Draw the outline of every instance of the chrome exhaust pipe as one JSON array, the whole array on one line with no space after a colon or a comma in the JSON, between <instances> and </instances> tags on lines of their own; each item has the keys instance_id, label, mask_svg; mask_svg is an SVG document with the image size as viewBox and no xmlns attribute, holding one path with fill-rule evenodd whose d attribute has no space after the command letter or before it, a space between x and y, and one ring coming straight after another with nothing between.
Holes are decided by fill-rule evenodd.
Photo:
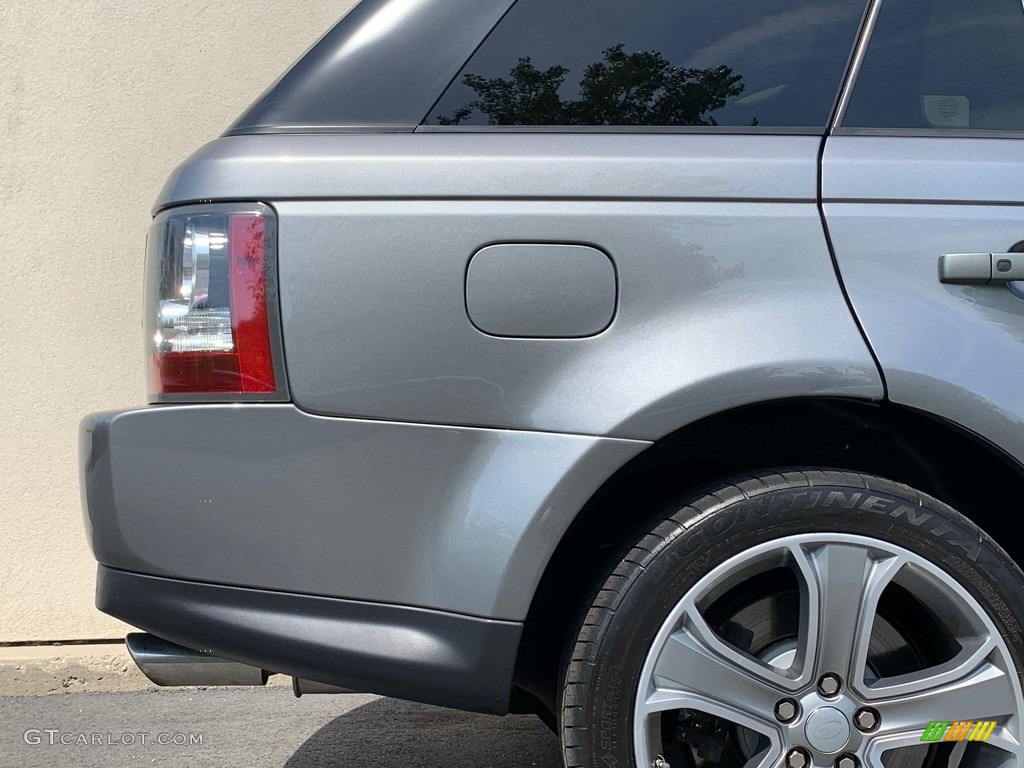
<instances>
[{"instance_id":1,"label":"chrome exhaust pipe","mask_svg":"<svg viewBox=\"0 0 1024 768\"><path fill-rule=\"evenodd\" d=\"M127 635L125 642L128 651L139 668L149 680L160 686L261 686L266 684L268 673L261 669L218 657L211 653L195 651L146 633L132 633Z\"/></svg>"},{"instance_id":2,"label":"chrome exhaust pipe","mask_svg":"<svg viewBox=\"0 0 1024 768\"><path fill-rule=\"evenodd\" d=\"M324 683L293 677L292 682L293 693L296 698L301 698L302 695L309 694L342 694L357 693L357 691Z\"/></svg>"}]
</instances>

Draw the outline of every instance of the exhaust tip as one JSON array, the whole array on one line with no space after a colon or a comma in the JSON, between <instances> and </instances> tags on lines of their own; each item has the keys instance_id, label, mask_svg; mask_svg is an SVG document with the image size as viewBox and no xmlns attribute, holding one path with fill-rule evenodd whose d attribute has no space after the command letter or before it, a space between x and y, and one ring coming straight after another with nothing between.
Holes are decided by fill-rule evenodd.
<instances>
[{"instance_id":1,"label":"exhaust tip","mask_svg":"<svg viewBox=\"0 0 1024 768\"><path fill-rule=\"evenodd\" d=\"M351 689L295 677L292 677L292 685L293 693L296 698L301 698L302 695L317 694L345 694L358 693Z\"/></svg>"},{"instance_id":2,"label":"exhaust tip","mask_svg":"<svg viewBox=\"0 0 1024 768\"><path fill-rule=\"evenodd\" d=\"M264 686L269 674L261 669L222 658L210 652L193 650L147 633L132 633L127 635L125 644L135 663L147 678L158 686Z\"/></svg>"}]
</instances>

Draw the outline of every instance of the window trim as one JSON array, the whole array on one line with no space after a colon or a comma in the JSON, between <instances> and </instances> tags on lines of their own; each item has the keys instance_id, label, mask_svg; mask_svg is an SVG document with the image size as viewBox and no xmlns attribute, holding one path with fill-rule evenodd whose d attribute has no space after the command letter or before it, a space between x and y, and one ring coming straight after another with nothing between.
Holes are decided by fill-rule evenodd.
<instances>
[{"instance_id":1,"label":"window trim","mask_svg":"<svg viewBox=\"0 0 1024 768\"><path fill-rule=\"evenodd\" d=\"M829 135L845 136L912 138L1005 139L1024 139L1024 130L1015 131L1011 130L962 129L946 128L880 128L874 127L864 128L839 126Z\"/></svg>"},{"instance_id":2,"label":"window trim","mask_svg":"<svg viewBox=\"0 0 1024 768\"><path fill-rule=\"evenodd\" d=\"M832 119L827 128L826 135L832 135L843 123L857 82L866 57L867 52L875 27L884 0L869 0L850 62L848 66L845 78L840 88L838 98L833 110Z\"/></svg>"},{"instance_id":3,"label":"window trim","mask_svg":"<svg viewBox=\"0 0 1024 768\"><path fill-rule=\"evenodd\" d=\"M598 125L591 126L577 125L491 125L459 126L421 125L416 128L415 133L475 133L556 134L689 134L748 135L823 136L826 127L806 128L767 126L639 126L617 125L606 126Z\"/></svg>"}]
</instances>

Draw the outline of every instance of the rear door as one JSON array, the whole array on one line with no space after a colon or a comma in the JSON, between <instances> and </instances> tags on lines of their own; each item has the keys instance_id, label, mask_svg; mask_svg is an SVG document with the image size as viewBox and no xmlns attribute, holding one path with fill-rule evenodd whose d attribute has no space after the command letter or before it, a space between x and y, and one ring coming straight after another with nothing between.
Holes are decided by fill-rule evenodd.
<instances>
[{"instance_id":1,"label":"rear door","mask_svg":"<svg viewBox=\"0 0 1024 768\"><path fill-rule=\"evenodd\" d=\"M1011 278L1022 277L1024 241L1024 8L1020 0L886 0L876 5L877 16L862 65L838 128L826 143L822 188L825 217L846 289L885 374L890 399L943 416L993 440L1020 459L1024 456L1024 294ZM944 276L940 279L939 261L947 254Z\"/></svg>"}]
</instances>

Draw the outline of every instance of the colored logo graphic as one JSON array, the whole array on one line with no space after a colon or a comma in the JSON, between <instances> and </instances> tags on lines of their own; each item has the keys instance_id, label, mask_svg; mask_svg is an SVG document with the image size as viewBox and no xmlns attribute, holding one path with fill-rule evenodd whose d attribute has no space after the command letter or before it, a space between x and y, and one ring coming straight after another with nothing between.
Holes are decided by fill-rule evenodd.
<instances>
[{"instance_id":1,"label":"colored logo graphic","mask_svg":"<svg viewBox=\"0 0 1024 768\"><path fill-rule=\"evenodd\" d=\"M931 721L920 738L922 742L953 741L987 741L991 735L996 725L996 721L957 721L953 722L945 721Z\"/></svg>"}]
</instances>

